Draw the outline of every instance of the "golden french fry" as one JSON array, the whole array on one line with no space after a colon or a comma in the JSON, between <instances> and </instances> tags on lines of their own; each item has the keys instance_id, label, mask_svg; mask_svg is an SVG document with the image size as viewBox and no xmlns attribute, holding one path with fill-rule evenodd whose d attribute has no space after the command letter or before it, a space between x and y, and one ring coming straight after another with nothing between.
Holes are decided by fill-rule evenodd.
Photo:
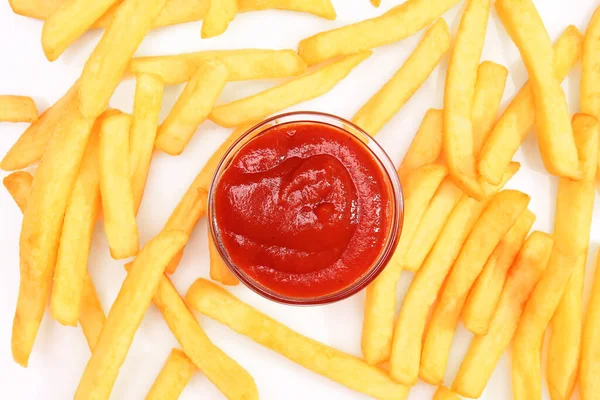
<instances>
[{"instance_id":1,"label":"golden french fry","mask_svg":"<svg viewBox=\"0 0 600 400\"><path fill-rule=\"evenodd\" d=\"M440 18L426 32L421 41L407 60L391 79L354 115L352 121L372 136L376 135L381 129L402 107L413 95L430 75L450 46L450 36L446 22Z\"/></svg>"},{"instance_id":2,"label":"golden french fry","mask_svg":"<svg viewBox=\"0 0 600 400\"><path fill-rule=\"evenodd\" d=\"M252 121L258 120L291 106L320 96L326 93L349 74L356 66L371 55L371 50L345 57L340 60L325 66L317 70L257 94L223 105L214 108L209 117L213 121L224 127L234 127Z\"/></svg>"},{"instance_id":3,"label":"golden french fry","mask_svg":"<svg viewBox=\"0 0 600 400\"><path fill-rule=\"evenodd\" d=\"M408 173L413 170L424 165L432 164L438 160L442 152L443 140L442 130L443 116L442 111L437 109L429 109L426 113L418 130L414 137L412 142L402 162L398 172L401 179Z\"/></svg>"},{"instance_id":4,"label":"golden french fry","mask_svg":"<svg viewBox=\"0 0 600 400\"><path fill-rule=\"evenodd\" d=\"M21 212L24 212L30 192L33 179L33 177L30 173L22 171L17 171L7 176L3 179L3 183L7 190L15 201Z\"/></svg>"},{"instance_id":5,"label":"golden french fry","mask_svg":"<svg viewBox=\"0 0 600 400\"><path fill-rule=\"evenodd\" d=\"M107 318L106 323L84 372L74 397L76 399L108 399L117 376L120 367L126 356L136 331L150 303L166 267L171 258L180 250L188 239L186 234L180 231L164 231L148 243L144 247L136 258L130 271L123 284Z\"/></svg>"},{"instance_id":6,"label":"golden french fry","mask_svg":"<svg viewBox=\"0 0 600 400\"><path fill-rule=\"evenodd\" d=\"M582 345L579 378L581 400L594 400L600 392L600 382L598 378L600 371L600 342L598 338L600 334L600 253L598 253L594 280L585 320L582 337Z\"/></svg>"},{"instance_id":7,"label":"golden french fry","mask_svg":"<svg viewBox=\"0 0 600 400\"><path fill-rule=\"evenodd\" d=\"M186 296L187 302L199 312L224 324L258 343L275 351L304 367L354 390L382 400L401 400L406 398L408 394L408 388L393 381L384 371L357 358L301 335L237 299L223 288L203 279L198 279L190 288Z\"/></svg>"},{"instance_id":8,"label":"golden french fry","mask_svg":"<svg viewBox=\"0 0 600 400\"><path fill-rule=\"evenodd\" d=\"M201 65L188 83L167 117L159 127L156 142L156 147L171 155L180 155L191 139L197 128L207 117L210 113L227 80L228 72L225 65L215 60L209 60Z\"/></svg>"},{"instance_id":9,"label":"golden french fry","mask_svg":"<svg viewBox=\"0 0 600 400\"><path fill-rule=\"evenodd\" d=\"M600 69L600 59L599 55L600 49L600 14L600 7L594 13L590 21L583 41L581 82L580 89L580 102L581 112L595 117L600 119L600 75L598 72ZM597 179L600 179L600 158L598 159Z\"/></svg>"},{"instance_id":10,"label":"golden french fry","mask_svg":"<svg viewBox=\"0 0 600 400\"><path fill-rule=\"evenodd\" d=\"M375 7L379 7L381 3L381 0L371 0L371 2Z\"/></svg>"},{"instance_id":11,"label":"golden french fry","mask_svg":"<svg viewBox=\"0 0 600 400\"><path fill-rule=\"evenodd\" d=\"M165 5L166 0L126 0L118 7L112 20L101 39L84 66L80 79L79 100L81 113L86 117L95 118L106 108L109 100L127 68L127 66L140 43L151 28L153 22Z\"/></svg>"},{"instance_id":12,"label":"golden french fry","mask_svg":"<svg viewBox=\"0 0 600 400\"><path fill-rule=\"evenodd\" d=\"M565 96L553 67L553 52L551 42L542 20L532 0L498 0L495 5L501 19L508 32L519 51L530 76L534 98L536 118L536 130L540 152L546 168L551 174L576 179L580 179L580 174L577 155L577 150L570 121L570 117Z\"/></svg>"},{"instance_id":13,"label":"golden french fry","mask_svg":"<svg viewBox=\"0 0 600 400\"><path fill-rule=\"evenodd\" d=\"M36 106L32 98L24 96L8 95L0 95L0 122L27 122L34 123L38 118L38 114Z\"/></svg>"},{"instance_id":14,"label":"golden french fry","mask_svg":"<svg viewBox=\"0 0 600 400\"><path fill-rule=\"evenodd\" d=\"M553 241L550 235L537 231L531 234L525 241L512 265L500 298L497 309L491 321L487 335L476 335L472 341L452 386L452 390L460 395L472 398L480 397L500 357L509 346L517 327L526 302L545 269L549 259Z\"/></svg>"},{"instance_id":15,"label":"golden french fry","mask_svg":"<svg viewBox=\"0 0 600 400\"><path fill-rule=\"evenodd\" d=\"M210 38L222 34L227 28L230 22L233 21L238 10L237 0L209 0L209 7L206 15L203 20L201 34L202 38Z\"/></svg>"},{"instance_id":16,"label":"golden french fry","mask_svg":"<svg viewBox=\"0 0 600 400\"><path fill-rule=\"evenodd\" d=\"M513 393L515 400L541 398L541 388L542 378L540 353L545 331L557 308L570 277L587 253L593 211L595 179L598 150L598 135L600 124L593 117L577 113L573 119L573 128L579 154L583 180L579 182L572 181L566 178L560 178L557 195L554 231L554 242L547 270L534 290L528 302L516 332L513 344L512 374L513 382Z\"/></svg>"},{"instance_id":17,"label":"golden french fry","mask_svg":"<svg viewBox=\"0 0 600 400\"><path fill-rule=\"evenodd\" d=\"M311 13L326 19L333 20L336 18L336 12L330 0L238 0L238 4L239 10L243 12L250 11L254 11L270 9L277 9Z\"/></svg>"},{"instance_id":18,"label":"golden french fry","mask_svg":"<svg viewBox=\"0 0 600 400\"><path fill-rule=\"evenodd\" d=\"M527 82L513 99L496 123L492 131L484 144L479 156L478 170L482 177L490 183L495 184L499 182L506 168L523 141L526 135L534 125L536 112L531 82ZM583 37L576 27L572 26L566 28L554 46L554 55L553 59L554 73L558 80L562 81L579 58L581 54Z\"/></svg>"},{"instance_id":19,"label":"golden french fry","mask_svg":"<svg viewBox=\"0 0 600 400\"><path fill-rule=\"evenodd\" d=\"M209 232L208 243L209 247L210 265L210 276L212 280L219 282L224 285L229 285L231 286L240 284L237 278L229 269L221 257L217 249L213 237Z\"/></svg>"},{"instance_id":20,"label":"golden french fry","mask_svg":"<svg viewBox=\"0 0 600 400\"><path fill-rule=\"evenodd\" d=\"M473 99L472 106L473 148L476 156L479 152L491 131L496 121L498 111L503 95L508 74L508 70L504 66L488 61L484 61L479 66L477 72L477 77Z\"/></svg>"},{"instance_id":21,"label":"golden french fry","mask_svg":"<svg viewBox=\"0 0 600 400\"><path fill-rule=\"evenodd\" d=\"M367 288L364 309L364 316L361 346L365 360L370 364L378 364L387 360L390 356L396 303L396 285L401 276L404 258L419 224L430 202L447 173L446 167L439 165L428 165L419 168L407 175L403 182L405 216L403 224L403 231L396 249L386 268L380 274Z\"/></svg>"},{"instance_id":22,"label":"golden french fry","mask_svg":"<svg viewBox=\"0 0 600 400\"><path fill-rule=\"evenodd\" d=\"M434 392L433 400L460 400L458 396L444 386L439 386L435 393Z\"/></svg>"},{"instance_id":23,"label":"golden french fry","mask_svg":"<svg viewBox=\"0 0 600 400\"><path fill-rule=\"evenodd\" d=\"M196 370L195 366L182 350L173 349L145 399L148 400L177 400Z\"/></svg>"},{"instance_id":24,"label":"golden french fry","mask_svg":"<svg viewBox=\"0 0 600 400\"><path fill-rule=\"evenodd\" d=\"M457 4L460 0L409 0L391 9L381 16L328 31L322 32L305 39L300 42L298 50L299 55L310 65L342 55L348 55L365 51L380 46L396 42L412 35L430 24L453 6Z\"/></svg>"},{"instance_id":25,"label":"golden french fry","mask_svg":"<svg viewBox=\"0 0 600 400\"><path fill-rule=\"evenodd\" d=\"M100 187L105 230L110 248L111 256L116 259L122 259L135 255L139 248L139 237L137 225L135 218L134 202L131 181L129 147L129 131L132 118L126 114L112 115L103 120L100 133L100 149L99 153Z\"/></svg>"}]
</instances>

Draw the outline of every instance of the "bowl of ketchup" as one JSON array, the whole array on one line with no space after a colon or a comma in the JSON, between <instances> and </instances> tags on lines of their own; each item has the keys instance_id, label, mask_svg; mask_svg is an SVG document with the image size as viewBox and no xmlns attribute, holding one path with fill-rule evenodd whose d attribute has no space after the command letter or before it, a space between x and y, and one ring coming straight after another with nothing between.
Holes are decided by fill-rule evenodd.
<instances>
[{"instance_id":1,"label":"bowl of ketchup","mask_svg":"<svg viewBox=\"0 0 600 400\"><path fill-rule=\"evenodd\" d=\"M264 297L286 304L305 305L325 304L345 299L367 286L384 268L393 254L401 232L403 217L403 200L400 182L393 164L382 148L367 134L354 124L336 116L317 112L294 112L276 116L262 122L250 129L228 150L218 167L209 192L208 208L209 228L219 253L233 274L248 287Z\"/></svg>"}]
</instances>

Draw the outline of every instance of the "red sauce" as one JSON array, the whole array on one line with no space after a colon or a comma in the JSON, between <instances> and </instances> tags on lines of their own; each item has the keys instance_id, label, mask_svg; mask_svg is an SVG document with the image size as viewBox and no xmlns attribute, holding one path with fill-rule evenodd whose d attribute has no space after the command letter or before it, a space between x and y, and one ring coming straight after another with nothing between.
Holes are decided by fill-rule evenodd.
<instances>
[{"instance_id":1,"label":"red sauce","mask_svg":"<svg viewBox=\"0 0 600 400\"><path fill-rule=\"evenodd\" d=\"M326 124L310 122L298 122L280 125L269 129L244 145L221 176L214 193L215 215L221 241L232 262L254 280L278 294L298 298L310 298L334 293L349 286L362 276L374 263L382 251L391 225L392 205L389 185L378 162L365 146L343 130Z\"/></svg>"}]
</instances>

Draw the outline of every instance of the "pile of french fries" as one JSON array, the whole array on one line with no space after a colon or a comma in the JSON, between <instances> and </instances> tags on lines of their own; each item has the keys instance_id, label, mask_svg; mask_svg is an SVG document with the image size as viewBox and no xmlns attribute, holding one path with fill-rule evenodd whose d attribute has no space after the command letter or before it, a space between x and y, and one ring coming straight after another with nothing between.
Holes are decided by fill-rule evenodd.
<instances>
[{"instance_id":1,"label":"pile of french fries","mask_svg":"<svg viewBox=\"0 0 600 400\"><path fill-rule=\"evenodd\" d=\"M552 400L569 400L578 384L582 400L600 399L600 272L598 268L586 314L582 297L597 179L600 175L600 8L593 14L585 35L569 25L553 46L532 0L407 0L380 16L314 35L299 42L298 51L250 49L206 51L179 55L132 58L150 29L202 19L201 37L221 35L239 12L284 8L335 20L335 10L328 0L8 0L15 13L43 20L42 47L47 59L53 62L88 29L105 28L102 38L86 62L81 75L56 103L39 115L32 99L13 95L0 95L0 121L31 123L0 163L7 174L3 183L24 215L20 241L20 287L13 327L12 352L15 361L26 368L49 301L51 317L64 325L81 326L92 353L74 395L76 399L108 399L142 318L152 302L157 306L182 349L173 350L147 396L151 399L176 399L198 369L229 399L249 400L260 397L254 379L242 366L212 343L192 313L192 308L302 366L354 390L379 399L404 400L419 379L438 387L433 399L479 398L500 358L512 343L511 372L515 400L542 399L542 350L545 334L549 332L546 378ZM199 278L182 298L168 278L176 270L194 226L207 212L208 189L219 162L231 144L261 119L328 92L380 46L409 37L424 29L424 34L411 55L383 87L351 119L373 137L394 116L426 80L445 55L449 54L443 109L428 110L398 170L403 185L405 214L401 237L390 263L366 290L361 359L301 335L241 301L215 283ZM141 246L136 219L155 148L175 157L182 153L204 120L234 130L200 171L158 236ZM536 133L544 166L559 181L553 234L531 230L536 218L527 193L502 188L521 168L512 158L532 127ZM504 66L481 59L488 20L493 5L523 60L530 79L498 117L508 72ZM94 225L102 220L113 259L134 259L125 266L128 274L110 311L105 315L87 268ZM227 82L286 77L284 83L254 95L215 107ZM460 322L475 335L453 381L447 387L447 365L454 335ZM560 82L580 59L582 67L580 111L571 118ZM130 115L107 105L120 80L131 77L136 81L134 109ZM210 278L224 285L240 284L219 256L210 238ZM184 90L164 121L159 122L164 87L185 82ZM452 38L442 14L461 2L462 15L456 36ZM415 275L397 316L396 286L404 270ZM38 163L34 176L23 170Z\"/></svg>"}]
</instances>

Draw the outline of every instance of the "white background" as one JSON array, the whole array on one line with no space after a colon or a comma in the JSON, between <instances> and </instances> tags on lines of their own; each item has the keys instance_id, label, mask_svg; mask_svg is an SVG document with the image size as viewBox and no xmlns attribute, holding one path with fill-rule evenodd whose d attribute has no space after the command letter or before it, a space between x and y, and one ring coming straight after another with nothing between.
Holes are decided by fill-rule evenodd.
<instances>
[{"instance_id":1,"label":"white background","mask_svg":"<svg viewBox=\"0 0 600 400\"><path fill-rule=\"evenodd\" d=\"M90 353L80 329L61 326L47 317L43 320L28 370L14 364L10 352L11 327L18 289L18 240L22 216L3 187L0 191L0 380L3 399L71 399ZM138 55L158 55L207 49L246 48L295 49L299 40L315 33L381 14L400 1L384 0L381 9L374 9L367 0L333 0L338 16L337 21L328 21L309 15L279 11L257 12L238 15L224 35L210 40L200 40L200 22L161 29L150 34L139 49ZM6 1L0 1L0 94L15 94L32 96L41 112L61 96L79 75L85 60L100 36L100 32L88 33L52 64L45 60L40 43L42 23L12 13ZM213 341L250 372L255 379L262 399L362 399L367 398L300 367L209 319L203 317L201 323ZM158 233L190 183L209 156L227 135L229 131L206 121L200 128L185 152L177 158L156 152L138 220L143 244ZM312 308L293 308L268 302L240 286L231 290L238 296L301 333L360 357L363 293L337 304ZM368 98L380 88L402 64L420 39L420 33L401 42L380 48L330 92L318 99L296 106L293 110L319 110L350 118ZM173 347L178 346L158 310L151 306L139 330L113 390L113 399L140 399L144 397ZM421 89L387 125L378 137L396 165L404 154L426 110L432 107L441 108L447 56ZM515 157L524 167L507 186L527 192L532 198L530 206L537 216L535 229L552 232L556 179L544 173L532 134ZM97 224L89 267L104 307L108 311L125 276L123 263L110 259L102 225ZM483 57L506 65L510 70L503 107L527 78L516 49L493 11L488 29ZM600 0L535 0L553 41L569 23L583 30ZM182 263L173 280L182 295L197 277L208 277L207 228L203 219L194 232ZM506 399L511 397L508 357L503 357L482 399ZM197 372L181 398L222 399L222 395L205 377ZM219 102L226 102L274 85L275 81L229 83ZM447 379L449 385L469 343L470 336L461 326L453 347ZM135 82L127 81L119 85L110 105L131 113ZM25 124L2 123L0 127L0 156L4 155L25 128ZM579 70L577 66L563 85L572 113L579 110ZM182 88L173 86L166 89L161 119L165 117ZM599 209L597 204L589 255L595 254L600 238ZM435 388L421 383L412 390L410 399L430 399ZM443 15L455 34L462 4ZM397 291L403 296L413 276L406 272ZM590 256L587 282L589 287L593 264Z\"/></svg>"}]
</instances>

